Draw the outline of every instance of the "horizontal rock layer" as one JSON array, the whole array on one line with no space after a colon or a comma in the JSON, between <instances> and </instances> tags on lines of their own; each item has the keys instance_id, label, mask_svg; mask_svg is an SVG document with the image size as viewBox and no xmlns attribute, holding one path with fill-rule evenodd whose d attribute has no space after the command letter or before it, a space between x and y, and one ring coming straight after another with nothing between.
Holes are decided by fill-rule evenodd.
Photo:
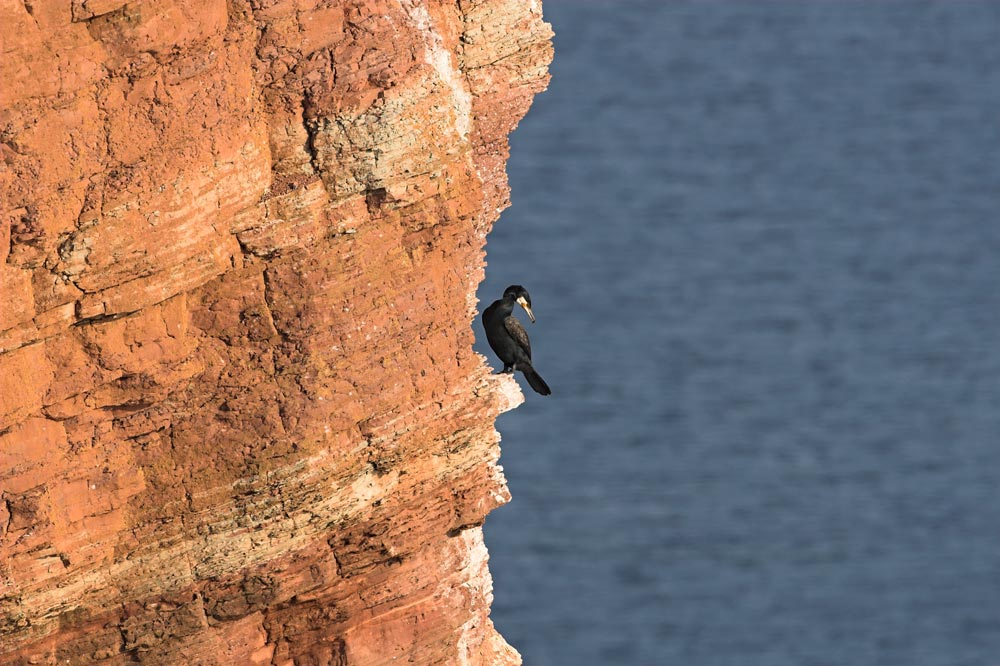
<instances>
[{"instance_id":1,"label":"horizontal rock layer","mask_svg":"<svg viewBox=\"0 0 1000 666\"><path fill-rule=\"evenodd\" d=\"M522 399L512 379L493 376L472 349L475 289L482 277L484 236L509 199L504 170L508 135L547 81L551 34L537 3L520 0L74 0L63 2L0 1L0 664L513 664L521 661L488 621L491 587L480 526L487 513L507 500L493 418Z\"/></svg>"}]
</instances>

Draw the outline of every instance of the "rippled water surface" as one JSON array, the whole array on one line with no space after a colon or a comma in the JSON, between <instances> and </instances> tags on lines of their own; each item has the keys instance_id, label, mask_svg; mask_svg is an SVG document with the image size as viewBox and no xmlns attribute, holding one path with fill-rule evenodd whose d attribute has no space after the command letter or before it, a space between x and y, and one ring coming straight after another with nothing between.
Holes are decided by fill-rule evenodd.
<instances>
[{"instance_id":1,"label":"rippled water surface","mask_svg":"<svg viewBox=\"0 0 1000 666\"><path fill-rule=\"evenodd\" d=\"M553 82L515 133L509 167L514 203L491 233L482 307L516 281L530 289L539 323L530 327L537 367L555 392L549 399L528 392L526 405L500 419L504 466L515 500L490 516L485 526L496 590L494 622L531 666L635 665L734 666L996 666L1000 651L1000 2L955 0L614 2L545 0L546 16L557 32Z\"/></svg>"}]
</instances>

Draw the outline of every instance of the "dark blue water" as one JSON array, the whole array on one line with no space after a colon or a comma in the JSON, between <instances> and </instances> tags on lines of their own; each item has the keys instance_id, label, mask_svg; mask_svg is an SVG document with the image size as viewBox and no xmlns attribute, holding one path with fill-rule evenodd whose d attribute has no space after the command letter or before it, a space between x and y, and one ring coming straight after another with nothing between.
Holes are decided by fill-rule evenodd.
<instances>
[{"instance_id":1,"label":"dark blue water","mask_svg":"<svg viewBox=\"0 0 1000 666\"><path fill-rule=\"evenodd\" d=\"M486 521L495 585L494 622L531 666L629 665L740 666L994 666L1000 662L1000 2L944 1L584 2L545 0L546 16L557 32L553 82L512 137L512 203L489 238L487 279L479 293L483 307L515 281L530 289L539 323L530 327L537 367L555 392L549 399L528 392L526 405L500 419L504 465L514 499Z\"/></svg>"}]
</instances>

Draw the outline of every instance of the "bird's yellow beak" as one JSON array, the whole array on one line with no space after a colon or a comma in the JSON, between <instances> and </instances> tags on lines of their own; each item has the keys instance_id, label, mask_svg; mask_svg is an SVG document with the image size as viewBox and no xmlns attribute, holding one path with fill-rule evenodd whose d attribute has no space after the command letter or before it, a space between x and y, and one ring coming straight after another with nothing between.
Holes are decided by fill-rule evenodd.
<instances>
[{"instance_id":1,"label":"bird's yellow beak","mask_svg":"<svg viewBox=\"0 0 1000 666\"><path fill-rule=\"evenodd\" d=\"M517 301L524 309L528 315L531 322L533 323L535 322L535 318L532 311L525 298L522 296L517 299Z\"/></svg>"}]
</instances>

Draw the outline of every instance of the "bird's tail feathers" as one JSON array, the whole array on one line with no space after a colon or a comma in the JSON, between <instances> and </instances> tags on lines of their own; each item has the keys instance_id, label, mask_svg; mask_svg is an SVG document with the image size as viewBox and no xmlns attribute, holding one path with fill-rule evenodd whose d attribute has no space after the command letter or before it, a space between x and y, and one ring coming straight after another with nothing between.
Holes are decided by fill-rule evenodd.
<instances>
[{"instance_id":1,"label":"bird's tail feathers","mask_svg":"<svg viewBox=\"0 0 1000 666\"><path fill-rule=\"evenodd\" d=\"M518 369L522 371L531 388L536 392L542 395L550 395L551 391L549 387L539 374L535 371L533 367L529 364L518 363Z\"/></svg>"}]
</instances>

